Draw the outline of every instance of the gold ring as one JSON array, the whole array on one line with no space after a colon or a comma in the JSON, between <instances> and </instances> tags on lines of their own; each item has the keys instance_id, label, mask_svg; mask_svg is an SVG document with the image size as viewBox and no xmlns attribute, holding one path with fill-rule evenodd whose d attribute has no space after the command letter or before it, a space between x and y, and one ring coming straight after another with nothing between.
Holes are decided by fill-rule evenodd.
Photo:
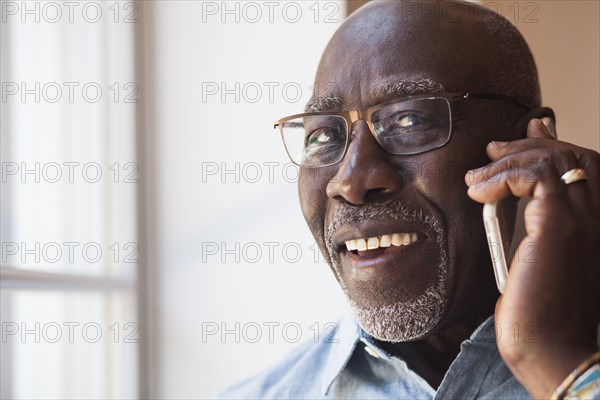
<instances>
[{"instance_id":1,"label":"gold ring","mask_svg":"<svg viewBox=\"0 0 600 400\"><path fill-rule=\"evenodd\" d=\"M575 168L568 171L562 175L560 179L564 183L568 185L569 184L580 181L587 181L588 177L586 173L583 169L579 168Z\"/></svg>"}]
</instances>

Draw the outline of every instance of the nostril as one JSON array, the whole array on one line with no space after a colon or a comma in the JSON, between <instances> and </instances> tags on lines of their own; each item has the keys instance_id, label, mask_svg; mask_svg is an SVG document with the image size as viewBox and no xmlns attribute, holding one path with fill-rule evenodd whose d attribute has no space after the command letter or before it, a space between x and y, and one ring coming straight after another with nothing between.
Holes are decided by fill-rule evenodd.
<instances>
[{"instance_id":1,"label":"nostril","mask_svg":"<svg viewBox=\"0 0 600 400\"><path fill-rule=\"evenodd\" d=\"M333 199L345 205L352 206L356 206L357 204L350 201L343 196L341 195L335 195L337 196L333 196Z\"/></svg>"},{"instance_id":2,"label":"nostril","mask_svg":"<svg viewBox=\"0 0 600 400\"><path fill-rule=\"evenodd\" d=\"M364 196L364 202L373 200L390 192L390 190L382 187L383 188L374 188L367 190L367 191Z\"/></svg>"}]
</instances>

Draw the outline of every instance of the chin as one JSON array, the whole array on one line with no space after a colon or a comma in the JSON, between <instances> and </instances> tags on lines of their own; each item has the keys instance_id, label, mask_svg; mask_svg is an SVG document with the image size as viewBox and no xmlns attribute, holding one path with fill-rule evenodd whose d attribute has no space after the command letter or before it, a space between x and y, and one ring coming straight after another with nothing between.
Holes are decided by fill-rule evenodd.
<instances>
[{"instance_id":1,"label":"chin","mask_svg":"<svg viewBox=\"0 0 600 400\"><path fill-rule=\"evenodd\" d=\"M399 300L390 302L386 295L387 289L380 290L373 288L356 292L348 289L345 283L341 285L349 301L354 314L361 328L371 336L379 340L387 342L404 342L418 340L428 335L439 323L445 311L448 300L447 289L447 262L440 266L437 281L420 294L408 300Z\"/></svg>"}]
</instances>

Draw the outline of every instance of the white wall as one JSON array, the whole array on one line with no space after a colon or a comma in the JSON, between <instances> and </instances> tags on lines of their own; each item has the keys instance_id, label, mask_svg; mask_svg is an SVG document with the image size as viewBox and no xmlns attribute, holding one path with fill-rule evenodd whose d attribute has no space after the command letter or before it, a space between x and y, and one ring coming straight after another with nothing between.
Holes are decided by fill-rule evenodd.
<instances>
[{"instance_id":1,"label":"white wall","mask_svg":"<svg viewBox=\"0 0 600 400\"><path fill-rule=\"evenodd\" d=\"M143 4L153 16L154 37L153 74L154 114L149 118L156 136L157 233L160 244L157 281L159 342L158 357L158 394L164 398L193 398L212 397L223 387L270 365L294 347L281 330L284 323L292 322L300 325L305 341L313 337L311 326L337 320L344 299L326 264L314 262L315 248L299 208L295 180L297 170L289 165L280 139L273 127L275 119L301 111L308 98L320 54L339 23L325 23L325 17L342 21L344 10L342 2L320 2L317 23L314 2L298 2L284 10L284 3L276 2L270 24L268 8L260 1L262 17L256 24L248 21L256 18L256 8L243 8L245 3L227 2L228 9L239 7L239 23L235 23L235 14L225 15L226 23L221 22L222 2L158 1ZM233 333L227 336L213 335L202 341L203 325L227 323L226 328L236 330L235 322L240 322L238 332L253 341L256 334L253 323L261 326L263 336L257 343L250 343L241 336L238 344ZM230 90L239 82L239 99L227 94L224 103L219 95L202 97L203 84L220 86L223 81ZM237 242L241 251L226 256L226 262L221 262L220 253L203 259L203 242L234 249ZM203 176L203 162L205 171L213 167L233 169L239 163L239 174ZM269 343L267 321L282 324L274 329L274 343ZM295 19L296 5L300 5L302 14L297 24L285 21ZM295 87L301 88L303 98L294 103ZM303 253L296 263L285 262L296 257L296 248ZM272 260L266 242L275 242ZM295 338L294 324L287 332L289 340ZM262 97L255 102L257 86L262 89ZM253 264L257 247L263 256ZM265 162L272 162L272 180ZM289 83L289 93L282 93L282 87ZM288 253L282 255L282 247L287 244ZM263 176L252 184L258 171ZM274 88L272 99L267 84Z\"/></svg>"}]
</instances>

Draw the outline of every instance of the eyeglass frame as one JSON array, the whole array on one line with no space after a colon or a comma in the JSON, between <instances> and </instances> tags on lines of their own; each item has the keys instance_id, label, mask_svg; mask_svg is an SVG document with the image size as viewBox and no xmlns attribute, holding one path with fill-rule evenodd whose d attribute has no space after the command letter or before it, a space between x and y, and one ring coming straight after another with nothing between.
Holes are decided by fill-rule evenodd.
<instances>
[{"instance_id":1,"label":"eyeglass frame","mask_svg":"<svg viewBox=\"0 0 600 400\"><path fill-rule=\"evenodd\" d=\"M467 100L471 99L484 100L497 100L515 103L528 111L535 108L532 104L516 97L500 94L476 93L464 92L458 93L424 94L397 98L378 104L358 110L354 110L335 112L321 111L295 114L278 120L274 123L274 129L278 128L287 154L292 163L300 167L307 168L320 168L335 165L341 162L344 158L347 152L351 138L352 127L354 122L361 120L365 121L371 133L379 145L387 152L391 154L402 155L411 155L420 154L440 148L446 145L451 140L453 129L452 103L457 100ZM371 118L374 113L387 106L400 102L418 99L438 99L442 98L447 101L449 114L449 131L447 139L441 144L429 149L407 154L397 153L393 153L386 149L382 144L379 137L375 131ZM291 120L308 116L320 116L318 115L338 116L344 118L347 124L346 140L344 146L344 150L339 160L329 164L314 166L310 166L299 164L293 159L287 147L283 133L283 124Z\"/></svg>"}]
</instances>

